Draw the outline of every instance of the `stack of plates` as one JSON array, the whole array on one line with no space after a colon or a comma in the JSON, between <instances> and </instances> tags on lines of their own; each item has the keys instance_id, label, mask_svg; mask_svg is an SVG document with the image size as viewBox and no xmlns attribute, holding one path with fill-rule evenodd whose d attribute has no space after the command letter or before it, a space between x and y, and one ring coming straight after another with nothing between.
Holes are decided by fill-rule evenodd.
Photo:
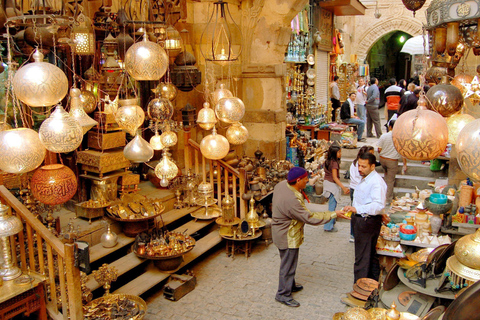
<instances>
[{"instance_id":1,"label":"stack of plates","mask_svg":"<svg viewBox=\"0 0 480 320\"><path fill-rule=\"evenodd\" d=\"M372 279L366 278L360 278L353 286L353 291L347 293L347 297L341 299L343 303L352 307L364 307L366 302L372 291L378 288L378 282Z\"/></svg>"}]
</instances>

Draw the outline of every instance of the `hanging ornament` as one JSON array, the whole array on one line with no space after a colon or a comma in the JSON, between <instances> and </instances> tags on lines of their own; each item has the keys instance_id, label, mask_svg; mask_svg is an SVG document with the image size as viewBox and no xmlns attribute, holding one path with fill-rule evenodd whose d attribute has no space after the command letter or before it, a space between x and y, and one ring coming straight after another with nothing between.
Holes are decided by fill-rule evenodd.
<instances>
[{"instance_id":1,"label":"hanging ornament","mask_svg":"<svg viewBox=\"0 0 480 320\"><path fill-rule=\"evenodd\" d=\"M406 159L424 161L434 159L444 152L448 141L448 128L445 120L439 113L429 110L418 109L408 111L402 114L397 120L393 129L392 136L395 149Z\"/></svg>"},{"instance_id":2,"label":"hanging ornament","mask_svg":"<svg viewBox=\"0 0 480 320\"><path fill-rule=\"evenodd\" d=\"M203 103L203 107L199 112L197 118L197 122L202 129L207 130L211 130L217 122L215 114L215 112L211 107L210 109L210 105L207 101Z\"/></svg>"},{"instance_id":3,"label":"hanging ornament","mask_svg":"<svg viewBox=\"0 0 480 320\"><path fill-rule=\"evenodd\" d=\"M155 131L155 135L151 137L150 142L150 144L154 150L160 150L164 149L165 146L162 144L161 139L161 135L158 134L158 131Z\"/></svg>"},{"instance_id":4,"label":"hanging ornament","mask_svg":"<svg viewBox=\"0 0 480 320\"><path fill-rule=\"evenodd\" d=\"M72 88L70 91L71 102L70 103L70 115L79 123L82 128L83 134L84 134L94 126L99 123L93 119L89 116L87 114L83 108L80 97L81 91L76 88Z\"/></svg>"},{"instance_id":5,"label":"hanging ornament","mask_svg":"<svg viewBox=\"0 0 480 320\"><path fill-rule=\"evenodd\" d=\"M174 109L172 104L169 99L163 98L155 98L148 103L147 110L147 115L149 119L156 121L162 121L169 120L173 117Z\"/></svg>"},{"instance_id":6,"label":"hanging ornament","mask_svg":"<svg viewBox=\"0 0 480 320\"><path fill-rule=\"evenodd\" d=\"M170 155L168 152L168 149L163 150L163 154L162 158L159 162L155 168L155 174L160 180L161 178L161 186L164 187L168 186L168 182L176 177L178 173L178 168L176 164L171 160Z\"/></svg>"},{"instance_id":7,"label":"hanging ornament","mask_svg":"<svg viewBox=\"0 0 480 320\"><path fill-rule=\"evenodd\" d=\"M178 140L176 133L167 128L167 130L161 134L161 141L165 148L166 147L167 148L172 147L177 144L177 140Z\"/></svg>"},{"instance_id":8,"label":"hanging ornament","mask_svg":"<svg viewBox=\"0 0 480 320\"><path fill-rule=\"evenodd\" d=\"M240 123L234 123L227 129L226 133L226 137L230 144L234 145L238 145L242 144L246 142L248 138L248 132L247 128Z\"/></svg>"},{"instance_id":9,"label":"hanging ornament","mask_svg":"<svg viewBox=\"0 0 480 320\"><path fill-rule=\"evenodd\" d=\"M154 151L151 145L142 137L140 133L137 132L135 136L124 148L124 156L129 160L135 163L141 163L149 161L154 155Z\"/></svg>"},{"instance_id":10,"label":"hanging ornament","mask_svg":"<svg viewBox=\"0 0 480 320\"><path fill-rule=\"evenodd\" d=\"M171 83L161 82L156 88L151 90L156 94L158 94L163 98L165 98L171 101L172 101L176 98L177 94L177 88Z\"/></svg>"},{"instance_id":11,"label":"hanging ornament","mask_svg":"<svg viewBox=\"0 0 480 320\"><path fill-rule=\"evenodd\" d=\"M402 0L402 1L404 5L408 10L413 11L413 16L415 17L415 12L422 8L426 1L427 0Z\"/></svg>"},{"instance_id":12,"label":"hanging ornament","mask_svg":"<svg viewBox=\"0 0 480 320\"><path fill-rule=\"evenodd\" d=\"M215 127L214 127L211 134L203 138L200 144L200 148L201 152L206 158L214 160L218 160L224 158L228 154L230 146L228 140L224 136L217 134Z\"/></svg>"},{"instance_id":13,"label":"hanging ornament","mask_svg":"<svg viewBox=\"0 0 480 320\"><path fill-rule=\"evenodd\" d=\"M458 88L454 86L449 83L446 76L442 78L442 82L430 88L426 94L426 97L429 102L427 105L428 109L435 111L442 115L442 116L447 117L459 111L463 105L463 96L461 92Z\"/></svg>"},{"instance_id":14,"label":"hanging ornament","mask_svg":"<svg viewBox=\"0 0 480 320\"><path fill-rule=\"evenodd\" d=\"M215 113L218 118L222 121L226 123L232 123L239 122L243 117L245 113L245 108L244 104L242 100L236 97L231 97L229 98L224 98L220 99L218 103L215 107Z\"/></svg>"},{"instance_id":15,"label":"hanging ornament","mask_svg":"<svg viewBox=\"0 0 480 320\"><path fill-rule=\"evenodd\" d=\"M168 57L164 49L158 44L147 40L147 36L145 35L143 40L131 46L127 51L125 55L125 69L132 78L138 81L156 81L161 79L166 72L169 65Z\"/></svg>"},{"instance_id":16,"label":"hanging ornament","mask_svg":"<svg viewBox=\"0 0 480 320\"><path fill-rule=\"evenodd\" d=\"M475 181L480 181L480 119L476 119L466 125L460 132L457 138L456 143L457 160L462 170L467 176Z\"/></svg>"},{"instance_id":17,"label":"hanging ornament","mask_svg":"<svg viewBox=\"0 0 480 320\"><path fill-rule=\"evenodd\" d=\"M132 135L135 135L137 129L143 124L145 116L143 109L136 104L138 103L137 99L125 99L123 100L119 100L120 108L116 111L115 116L115 120L122 129L123 130Z\"/></svg>"},{"instance_id":18,"label":"hanging ornament","mask_svg":"<svg viewBox=\"0 0 480 320\"><path fill-rule=\"evenodd\" d=\"M37 132L28 128L19 128L0 132L0 169L5 172L19 174L25 173L33 170L43 163L46 154L46 150L40 140Z\"/></svg>"},{"instance_id":19,"label":"hanging ornament","mask_svg":"<svg viewBox=\"0 0 480 320\"><path fill-rule=\"evenodd\" d=\"M80 125L70 114L65 111L61 105L57 105L56 109L51 113L50 117L43 121L40 127L39 132L40 140L47 150L57 153L65 153L73 151L79 147L83 138L83 131Z\"/></svg>"},{"instance_id":20,"label":"hanging ornament","mask_svg":"<svg viewBox=\"0 0 480 320\"><path fill-rule=\"evenodd\" d=\"M32 107L52 106L61 101L66 95L68 91L68 80L65 74L61 69L54 65L49 63L43 62L44 55L37 49L33 55L35 62L26 64L17 71L12 82L14 92L17 98L24 103Z\"/></svg>"},{"instance_id":21,"label":"hanging ornament","mask_svg":"<svg viewBox=\"0 0 480 320\"><path fill-rule=\"evenodd\" d=\"M62 204L71 199L75 194L77 190L77 180L73 171L69 168L61 164L54 164L41 167L34 172L30 184L32 193L35 198L42 203L49 205L57 205Z\"/></svg>"},{"instance_id":22,"label":"hanging ornament","mask_svg":"<svg viewBox=\"0 0 480 320\"><path fill-rule=\"evenodd\" d=\"M456 144L457 138L462 129L469 123L475 120L476 119L472 116L467 114L455 114L451 116L446 120L448 128L448 143L452 144Z\"/></svg>"},{"instance_id":23,"label":"hanging ornament","mask_svg":"<svg viewBox=\"0 0 480 320\"><path fill-rule=\"evenodd\" d=\"M480 100L480 82L478 76L475 76L470 82L466 82L462 83L463 87L465 88L464 93L464 98L469 98L474 101L476 100Z\"/></svg>"},{"instance_id":24,"label":"hanging ornament","mask_svg":"<svg viewBox=\"0 0 480 320\"><path fill-rule=\"evenodd\" d=\"M231 91L227 89L225 89L225 85L224 84L220 84L220 88L215 90L212 94L212 100L213 106L216 106L221 98L229 98L233 97L233 95Z\"/></svg>"},{"instance_id":25,"label":"hanging ornament","mask_svg":"<svg viewBox=\"0 0 480 320\"><path fill-rule=\"evenodd\" d=\"M83 108L87 114L91 113L96 110L97 104L97 100L95 96L91 91L85 90L81 90L80 99Z\"/></svg>"},{"instance_id":26,"label":"hanging ornament","mask_svg":"<svg viewBox=\"0 0 480 320\"><path fill-rule=\"evenodd\" d=\"M462 93L464 96L465 98L465 94L467 90L465 86L466 83L471 83L473 79L473 76L463 73L456 75L451 82L451 84L458 88Z\"/></svg>"}]
</instances>

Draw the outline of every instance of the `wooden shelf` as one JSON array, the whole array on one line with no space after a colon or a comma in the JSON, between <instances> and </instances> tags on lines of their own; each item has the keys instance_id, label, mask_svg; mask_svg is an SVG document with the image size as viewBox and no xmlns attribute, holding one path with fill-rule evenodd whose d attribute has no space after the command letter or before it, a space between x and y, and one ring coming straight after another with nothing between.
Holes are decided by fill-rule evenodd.
<instances>
[{"instance_id":1,"label":"wooden shelf","mask_svg":"<svg viewBox=\"0 0 480 320\"><path fill-rule=\"evenodd\" d=\"M405 256L405 254L404 253L392 252L377 250L376 251L378 255L381 255L395 257L400 258L404 258Z\"/></svg>"},{"instance_id":2,"label":"wooden shelf","mask_svg":"<svg viewBox=\"0 0 480 320\"><path fill-rule=\"evenodd\" d=\"M453 221L452 226L457 227L468 228L472 228L476 229L480 228L480 225L478 224L474 224L462 223L454 222Z\"/></svg>"}]
</instances>

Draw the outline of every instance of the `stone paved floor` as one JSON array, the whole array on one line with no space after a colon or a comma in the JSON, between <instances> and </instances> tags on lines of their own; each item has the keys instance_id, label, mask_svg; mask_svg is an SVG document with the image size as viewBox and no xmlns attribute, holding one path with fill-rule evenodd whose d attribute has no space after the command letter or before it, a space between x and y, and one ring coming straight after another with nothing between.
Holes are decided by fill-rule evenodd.
<instances>
[{"instance_id":1,"label":"stone paved floor","mask_svg":"<svg viewBox=\"0 0 480 320\"><path fill-rule=\"evenodd\" d=\"M338 233L325 233L322 226L305 226L305 242L301 247L296 280L304 286L304 290L293 295L302 305L298 308L291 308L276 302L274 298L278 283L279 254L274 244L266 245L262 242L258 242L254 245L252 255L247 260L243 254L238 253L234 259L226 256L224 245L220 245L203 260L191 267L197 278L197 285L195 289L178 301L174 302L165 299L161 291L147 298L148 310L145 320L170 319L324 319L332 319L333 313L345 311L347 307L340 302L340 298L347 292L352 291L354 254L353 243L349 243L349 223L344 220L337 223ZM342 196L338 209L349 203L349 196ZM326 210L328 205L321 205L322 210Z\"/></svg>"}]
</instances>

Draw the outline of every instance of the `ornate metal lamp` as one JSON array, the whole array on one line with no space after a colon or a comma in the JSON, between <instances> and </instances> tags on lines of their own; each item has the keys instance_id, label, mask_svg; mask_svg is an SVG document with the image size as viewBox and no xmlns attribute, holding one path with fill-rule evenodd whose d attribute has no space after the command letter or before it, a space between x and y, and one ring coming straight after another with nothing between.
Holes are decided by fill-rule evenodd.
<instances>
[{"instance_id":1,"label":"ornate metal lamp","mask_svg":"<svg viewBox=\"0 0 480 320\"><path fill-rule=\"evenodd\" d=\"M408 10L413 11L413 15L415 18L415 15L416 11L422 8L426 1L427 0L402 0L402 1L404 5Z\"/></svg>"},{"instance_id":2,"label":"ornate metal lamp","mask_svg":"<svg viewBox=\"0 0 480 320\"><path fill-rule=\"evenodd\" d=\"M210 107L210 103L206 102L204 102L203 107L199 112L197 118L197 122L202 129L206 130L210 130L213 128L217 121L214 110Z\"/></svg>"},{"instance_id":3,"label":"ornate metal lamp","mask_svg":"<svg viewBox=\"0 0 480 320\"><path fill-rule=\"evenodd\" d=\"M1 270L0 268L0 276L6 281L14 279L21 275L21 271L18 267L13 264L12 259L12 253L10 241L10 237L18 233L23 230L23 225L21 221L18 217L8 214L9 207L3 204L0 204L0 235L2 251L3 261L3 265Z\"/></svg>"},{"instance_id":4,"label":"ornate metal lamp","mask_svg":"<svg viewBox=\"0 0 480 320\"><path fill-rule=\"evenodd\" d=\"M206 158L214 160L218 160L224 158L228 154L230 146L228 140L223 136L217 133L215 127L214 127L211 134L203 138L200 144L200 149L202 153Z\"/></svg>"},{"instance_id":5,"label":"ornate metal lamp","mask_svg":"<svg viewBox=\"0 0 480 320\"><path fill-rule=\"evenodd\" d=\"M165 73L169 65L168 61L168 57L164 49L156 43L148 41L146 34L144 40L133 45L129 48L125 55L125 68L131 77L138 81L155 81L160 79Z\"/></svg>"},{"instance_id":6,"label":"ornate metal lamp","mask_svg":"<svg viewBox=\"0 0 480 320\"><path fill-rule=\"evenodd\" d=\"M480 157L478 157L478 153L480 149L480 119L476 119L466 125L460 132L456 141L456 146L457 156L458 162L463 172L469 177L475 181L480 181Z\"/></svg>"},{"instance_id":7,"label":"ornate metal lamp","mask_svg":"<svg viewBox=\"0 0 480 320\"><path fill-rule=\"evenodd\" d=\"M2 150L0 157L0 169L6 172L19 174L31 171L38 167L44 160L47 151L41 142L37 132L28 128L19 128L0 132L0 150Z\"/></svg>"},{"instance_id":8,"label":"ornate metal lamp","mask_svg":"<svg viewBox=\"0 0 480 320\"><path fill-rule=\"evenodd\" d=\"M91 20L86 16L82 13L77 16L76 21L77 25L74 26L72 30L72 36L74 44L74 48L75 54L80 55L93 55L95 52L95 42L93 29Z\"/></svg>"}]
</instances>

